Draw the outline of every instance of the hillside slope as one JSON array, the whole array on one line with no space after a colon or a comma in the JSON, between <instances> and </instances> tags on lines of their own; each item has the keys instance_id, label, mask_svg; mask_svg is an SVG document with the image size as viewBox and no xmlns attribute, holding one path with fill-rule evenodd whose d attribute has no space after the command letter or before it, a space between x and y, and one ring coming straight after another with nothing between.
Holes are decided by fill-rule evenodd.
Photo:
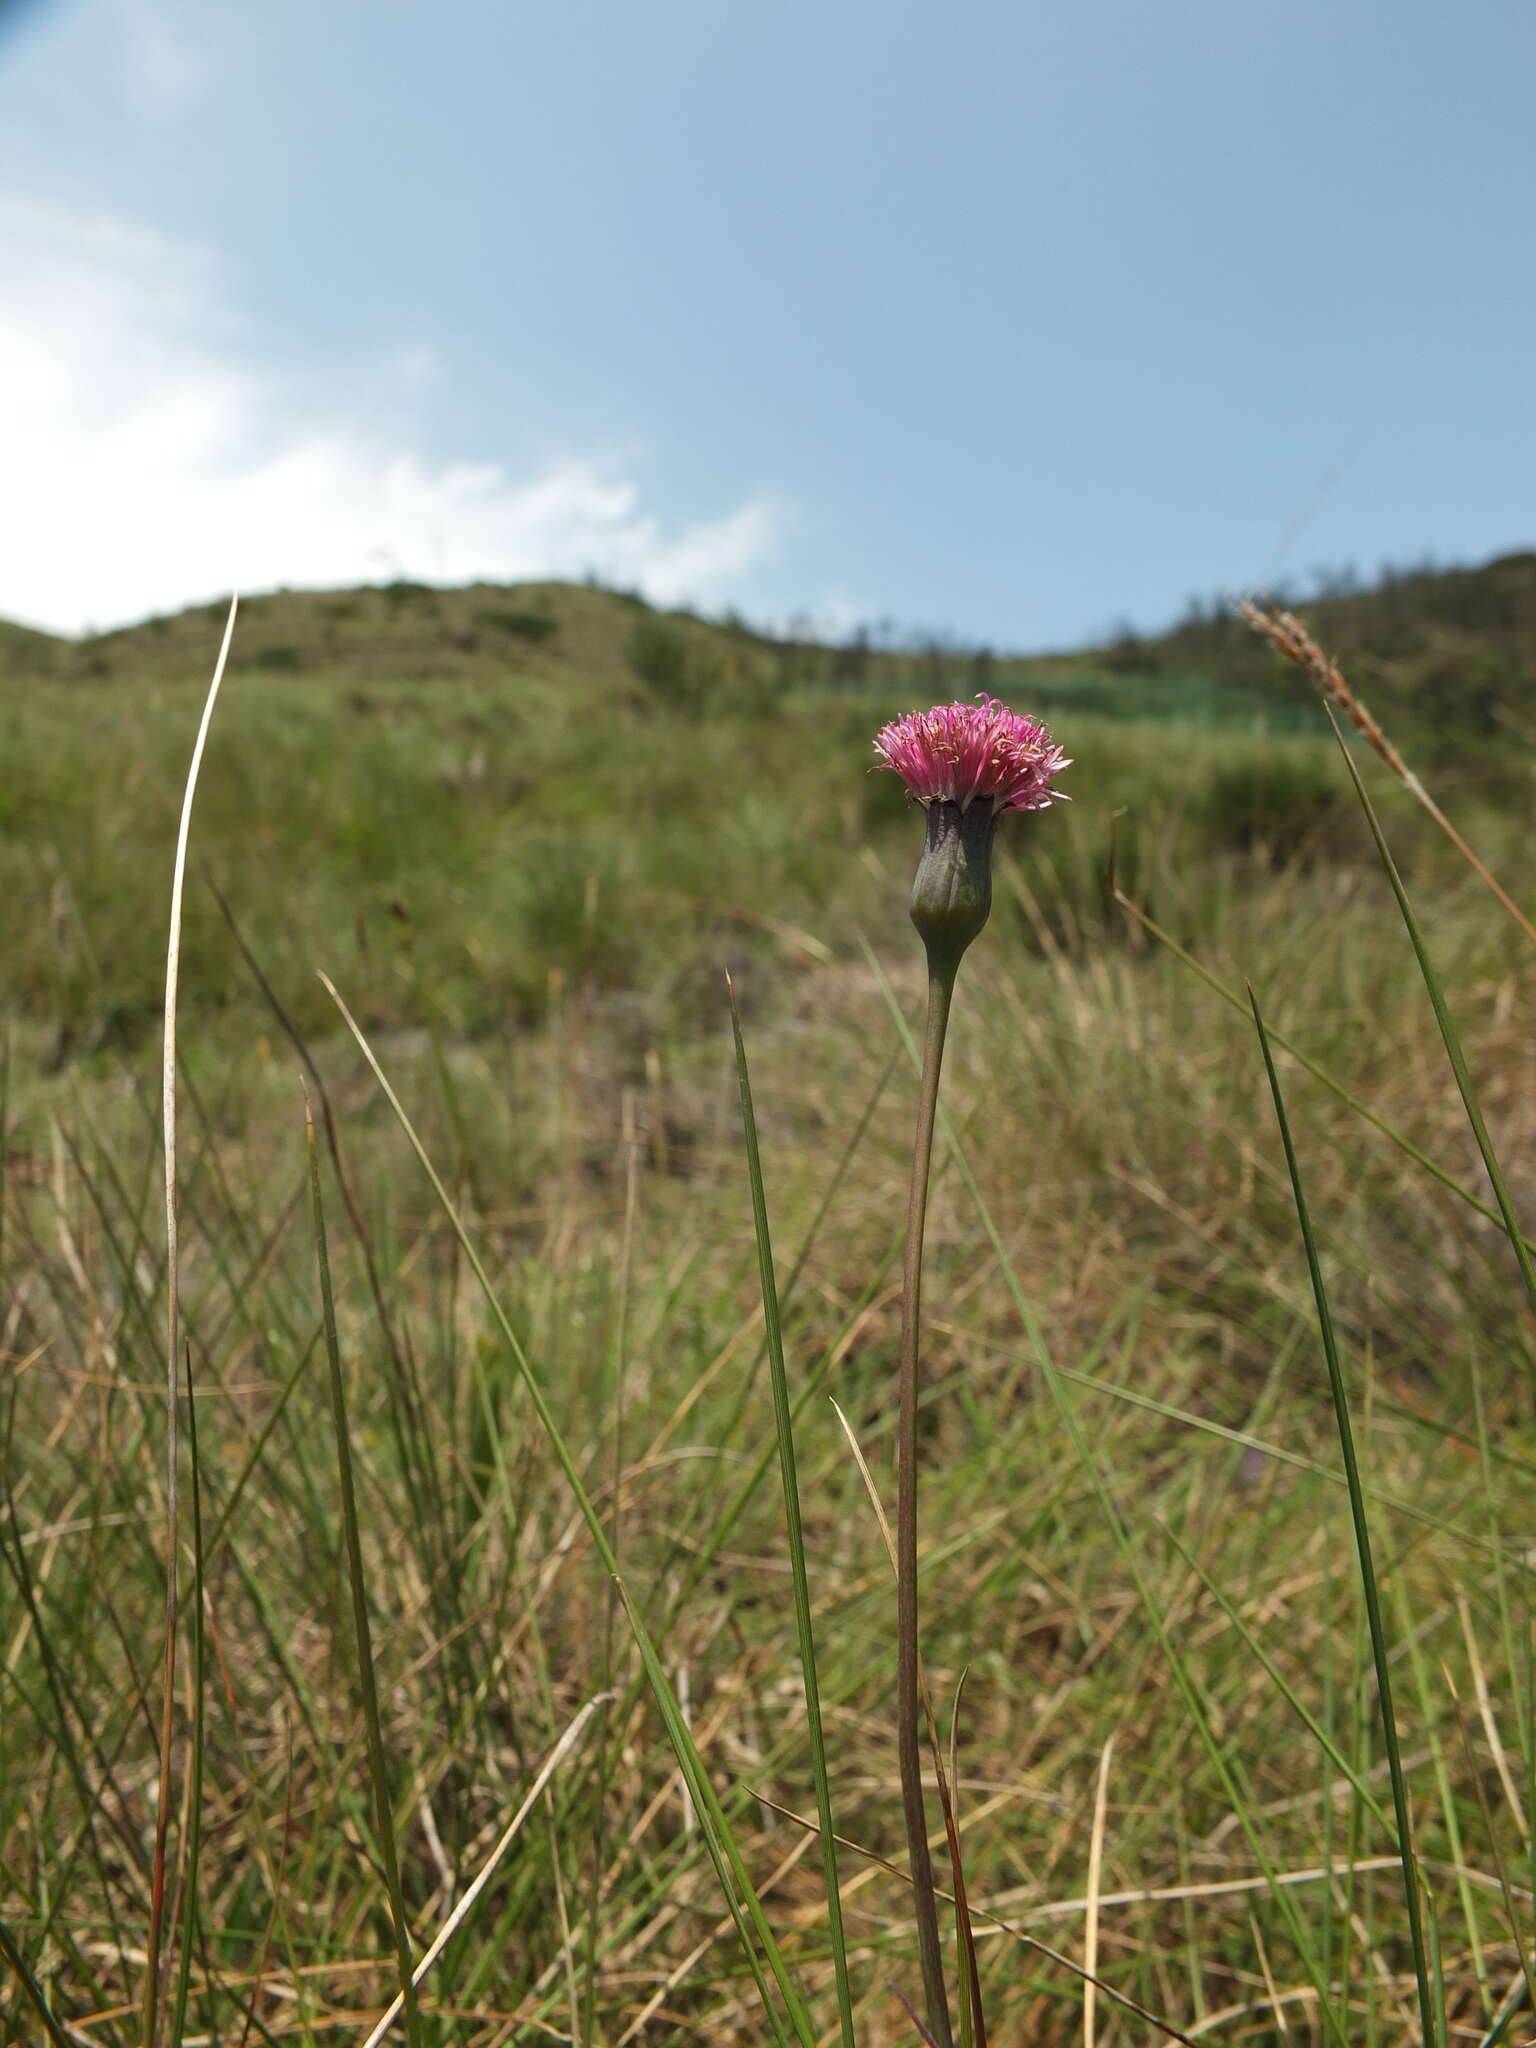
<instances>
[{"instance_id":1,"label":"hillside slope","mask_svg":"<svg viewBox=\"0 0 1536 2048\"><path fill-rule=\"evenodd\" d=\"M1526 710L1536 678L1536 552L1519 552L1474 567L1386 575L1367 588L1341 590L1304 602L1288 599L1356 686L1384 714L1423 729L1487 738L1509 730L1528 739L1533 727ZM1214 606L1205 617L1191 616L1171 632L1150 641L1127 640L1107 653L1116 664L1134 675L1196 671L1226 687L1304 696L1306 686L1225 610Z\"/></svg>"},{"instance_id":2,"label":"hillside slope","mask_svg":"<svg viewBox=\"0 0 1536 2048\"><path fill-rule=\"evenodd\" d=\"M616 690L697 710L807 687L912 697L970 694L980 689L1028 691L1043 710L1296 729L1316 718L1308 688L1220 606L1199 607L1161 636L1124 634L1100 647L1033 655L999 654L954 635L912 635L897 643L858 629L841 644L760 634L738 622L657 610L632 593L560 582L439 589L404 581L340 591L282 591L245 600L234 657L237 671L323 676L329 684L517 677L609 698ZM1410 728L1474 739L1528 730L1525 710L1536 675L1536 553L1525 551L1477 567L1387 575L1367 588L1340 587L1297 605L1313 631L1384 715ZM11 681L189 681L204 673L224 614L215 604L74 641L0 622L0 687Z\"/></svg>"}]
</instances>

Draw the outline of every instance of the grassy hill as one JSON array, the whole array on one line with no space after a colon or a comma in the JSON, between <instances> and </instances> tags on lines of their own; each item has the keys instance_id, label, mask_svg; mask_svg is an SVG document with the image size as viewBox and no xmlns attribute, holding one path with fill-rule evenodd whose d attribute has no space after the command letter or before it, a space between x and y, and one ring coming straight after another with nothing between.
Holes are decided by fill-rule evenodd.
<instances>
[{"instance_id":1,"label":"grassy hill","mask_svg":"<svg viewBox=\"0 0 1536 2048\"><path fill-rule=\"evenodd\" d=\"M780 684L772 665L802 655L585 589L258 598L244 610L198 812L184 1001L235 1036L260 1020L261 995L232 957L206 877L217 884L298 1016L323 1014L313 965L344 963L371 1017L387 1023L411 1013L405 991L420 975L451 1031L472 1036L541 1018L555 989L581 984L638 1003L667 1031L714 1017L722 963L751 987L773 961L850 955L856 929L898 935L903 913L899 873L914 829L894 778L870 772L873 730L933 681L894 659L855 688L801 678ZM0 793L0 942L11 965L9 1005L48 1070L105 1047L133 1048L157 1030L165 875L187 750L221 620L208 611L55 651L53 673L0 681L0 726L12 771ZM1113 930L1103 885L1113 812L1127 874L1205 863L1235 875L1318 854L1352 824L1325 741L1269 736L1251 712L1191 748L1179 723L1108 718L1091 680L1066 680L1045 708L1070 748L1088 753L1071 809L1048 838L1019 835L1050 926ZM1019 943L1040 945L1021 916Z\"/></svg>"},{"instance_id":2,"label":"grassy hill","mask_svg":"<svg viewBox=\"0 0 1536 2048\"><path fill-rule=\"evenodd\" d=\"M1312 706L1304 687L1220 604L1196 605L1176 627L1156 636L1125 631L1104 645L1063 653L1025 654L972 646L955 634L910 635L899 651L860 627L841 644L761 635L740 622L656 610L631 593L558 583L445 589L401 581L337 592L280 592L246 599L238 660L246 671L323 674L330 678L452 680L506 672L571 680L632 694L636 681L681 703L715 705L806 687L941 696L983 688L1026 693L1046 709L1077 709L1114 717L1168 717L1208 727L1266 723L1272 729L1307 729ZM1368 588L1337 576L1300 606L1314 632L1383 711L1419 729L1466 738L1526 731L1523 708L1536 677L1536 554L1525 551L1477 567L1387 572ZM0 622L0 679L133 680L198 673L223 612L211 605L73 641Z\"/></svg>"},{"instance_id":3,"label":"grassy hill","mask_svg":"<svg viewBox=\"0 0 1536 2048\"><path fill-rule=\"evenodd\" d=\"M1533 732L1529 707L1536 682L1536 553L1522 551L1477 567L1388 574L1371 587L1336 589L1301 606L1317 636L1381 713L1441 744L1514 737L1529 745ZM1211 676L1227 687L1262 690L1296 688L1240 623L1216 608L1155 641L1121 648L1121 658L1152 673L1192 670Z\"/></svg>"},{"instance_id":4,"label":"grassy hill","mask_svg":"<svg viewBox=\"0 0 1536 2048\"><path fill-rule=\"evenodd\" d=\"M1041 712L1087 760L1066 818L1026 856L1053 925L1069 918L1112 933L1102 885L1114 813L1124 870L1138 883L1152 843L1164 872L1196 865L1237 880L1359 846L1319 711L1269 651L1239 627L1212 621L1138 647L1012 659L932 645L896 653L773 640L599 589L553 584L444 590L402 583L341 592L282 592L245 601L199 815L195 860L225 895L300 1015L319 1017L313 958L354 963L372 1016L398 1019L406 980L429 980L448 1029L473 1033L543 1016L553 988L579 983L632 993L668 1027L711 1009L717 957L745 972L784 953L783 927L814 935L799 957L846 953L852 929L899 930L900 891L875 890L858 848L899 865L910 827L892 777L867 774L870 735L885 715L932 698L994 688ZM10 770L0 794L0 924L14 1019L41 1034L45 1068L153 1033L159 999L163 870L190 734L224 614L212 605L78 642L0 630L0 721ZM1472 625L1475 592L1501 593L1478 657L1482 674L1511 658L1536 556L1310 607L1327 643L1365 634L1379 613L1399 621L1382 661L1415 678L1377 706L1410 705L1402 732L1417 740L1426 696L1443 719L1457 700L1412 654ZM249 1027L261 998L213 938L214 891L194 888L185 1000L236 1030ZM1472 698L1448 772L1462 802L1489 808L1484 833L1507 838L1514 762L1478 741L1489 706ZM1403 820L1411 859L1421 821Z\"/></svg>"},{"instance_id":5,"label":"grassy hill","mask_svg":"<svg viewBox=\"0 0 1536 2048\"><path fill-rule=\"evenodd\" d=\"M613 1540L824 2041L837 2029L818 1862L794 1821L812 1801L723 970L745 1011L787 1328L827 1725L861 2048L914 2048L915 1970L901 1844L891 1725L892 1591L878 1529L829 1395L888 1488L912 1081L899 1029L923 997L906 907L919 821L869 749L886 712L987 686L1046 710L1073 756L1070 805L1002 827L993 920L962 970L929 1243L924 1471L924 1651L946 1724L962 1671L957 1787L971 1898L995 1918L979 1944L994 2043L1082 2040L1081 1966L1095 1931L1100 2048L1160 2038L1116 1993L1198 2038L1421 2047L1370 1649L1306 1262L1242 982L1251 978L1274 1028L1361 1445L1448 2041L1528 2032L1536 1737L1529 1659L1536 1331L1409 945L1332 740L1262 650L1205 621L1156 643L1053 658L782 644L585 587L394 588L249 600L197 796L182 973L182 1320L196 1389L206 1683L183 1668L183 1732L203 1700L199 1918L187 1942L188 2042L361 2039L391 1992L391 1930L372 1817L307 1171L300 1074L335 1119L323 1177L391 1804L412 1946L431 1940L575 1717L603 1696L428 1986L422 2048L501 2048L512 2040L761 2043L762 2009L626 1629L495 1312L315 969L336 979L417 1126ZM158 1205L158 1027L170 864L183 777L223 613L211 607L78 643L0 628L0 935L7 1051L0 1073L0 1925L79 2041L134 2048L152 1866L163 1582L165 1260ZM1530 949L1422 812L1362 760L1429 937L1517 1209L1536 1217ZM1454 577L1415 583L1401 636L1365 666L1372 593L1306 608L1378 712L1424 742L1450 688L1429 666L1480 645L1490 673L1517 675L1528 557L1474 572L1508 599L1482 630ZM1473 704L1454 741L1415 758L1478 849L1528 905L1530 759ZM0 2045L41 2038L17 1976L0 1977Z\"/></svg>"}]
</instances>

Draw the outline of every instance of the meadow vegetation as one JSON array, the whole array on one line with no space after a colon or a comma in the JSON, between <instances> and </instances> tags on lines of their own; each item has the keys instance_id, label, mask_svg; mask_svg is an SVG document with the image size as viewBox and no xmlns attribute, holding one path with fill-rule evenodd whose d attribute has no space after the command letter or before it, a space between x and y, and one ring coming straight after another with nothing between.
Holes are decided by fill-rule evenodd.
<instances>
[{"instance_id":1,"label":"meadow vegetation","mask_svg":"<svg viewBox=\"0 0 1536 2048\"><path fill-rule=\"evenodd\" d=\"M396 587L257 600L244 613L197 800L182 963L182 1324L194 1384L200 1600L189 1563L179 1733L203 1780L194 1882L175 1886L183 2042L362 2042L398 1984L371 1794L308 1181L303 1084L314 1105L388 1780L411 1944L425 1949L584 1706L597 1700L421 1994L424 2045L775 2039L619 1604L467 1253L315 970L333 979L419 1131L604 1524L822 2040L838 2037L811 1784L724 972L745 1020L785 1319L858 2039L873 2048L920 2039L893 1986L916 1996L891 1713L894 1595L880 1532L834 1401L889 1499L901 1233L923 964L904 912L921 827L869 742L891 712L977 687L973 657L872 655L861 664L585 589ZM1422 2041L1372 1663L1315 1308L1244 980L1264 1004L1318 1236L1369 1495L1446 2044L1523 2040L1531 2030L1536 1734L1530 1628L1536 1331L1416 965L1334 739L1259 650L1232 676L1189 645L987 667L987 686L1047 715L1074 758L1068 807L1004 825L992 922L961 970L929 1229L923 1652L954 1748L956 1801L993 2042ZM7 964L0 1256L0 2041L81 2043L137 2045L152 1859L164 1584L164 1244L158 1207L158 1041L169 871L183 776L222 616L203 610L79 644L0 635L0 949ZM1536 1222L1531 947L1403 789L1360 758L1428 938L1518 1210ZM1412 765L1522 903L1532 759L1482 697L1463 726L1390 678Z\"/></svg>"}]
</instances>

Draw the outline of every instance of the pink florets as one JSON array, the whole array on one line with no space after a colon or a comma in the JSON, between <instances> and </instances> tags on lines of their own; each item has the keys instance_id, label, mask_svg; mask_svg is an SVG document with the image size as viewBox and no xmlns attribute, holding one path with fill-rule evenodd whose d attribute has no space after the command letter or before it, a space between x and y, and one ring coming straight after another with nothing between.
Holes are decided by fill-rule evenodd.
<instances>
[{"instance_id":1,"label":"pink florets","mask_svg":"<svg viewBox=\"0 0 1536 2048\"><path fill-rule=\"evenodd\" d=\"M953 802L964 808L978 800L990 800L994 811L1040 809L1067 798L1051 786L1054 777L1070 763L1042 725L982 694L974 705L958 702L907 715L883 727L874 743L881 765L894 770L919 802Z\"/></svg>"}]
</instances>

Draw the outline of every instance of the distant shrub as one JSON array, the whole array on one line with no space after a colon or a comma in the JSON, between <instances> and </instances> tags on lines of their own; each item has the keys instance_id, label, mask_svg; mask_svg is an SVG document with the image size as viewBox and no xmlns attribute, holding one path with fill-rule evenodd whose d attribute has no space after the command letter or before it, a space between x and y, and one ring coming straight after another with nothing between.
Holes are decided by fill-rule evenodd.
<instances>
[{"instance_id":1,"label":"distant shrub","mask_svg":"<svg viewBox=\"0 0 1536 2048\"><path fill-rule=\"evenodd\" d=\"M292 645L280 644L266 646L255 650L250 658L256 667L278 672L296 672L304 666L304 655L300 649Z\"/></svg>"},{"instance_id":2,"label":"distant shrub","mask_svg":"<svg viewBox=\"0 0 1536 2048\"><path fill-rule=\"evenodd\" d=\"M20 678L45 675L55 670L61 649L46 636L31 633L23 629L9 629L0 621L0 676Z\"/></svg>"},{"instance_id":3,"label":"distant shrub","mask_svg":"<svg viewBox=\"0 0 1536 2048\"><path fill-rule=\"evenodd\" d=\"M1128 623L1121 623L1103 656L1105 665L1113 674L1133 676L1157 672L1158 658L1155 648L1150 648Z\"/></svg>"},{"instance_id":4,"label":"distant shrub","mask_svg":"<svg viewBox=\"0 0 1536 2048\"><path fill-rule=\"evenodd\" d=\"M381 587L381 594L391 605L398 606L428 602L435 607L439 594L429 586L405 579L397 579Z\"/></svg>"},{"instance_id":5,"label":"distant shrub","mask_svg":"<svg viewBox=\"0 0 1536 2048\"><path fill-rule=\"evenodd\" d=\"M1263 855L1276 868L1333 851L1340 833L1353 823L1354 813L1332 763L1278 751L1268 751L1232 761L1214 771L1197 806L1212 842L1226 850Z\"/></svg>"},{"instance_id":6,"label":"distant shrub","mask_svg":"<svg viewBox=\"0 0 1536 2048\"><path fill-rule=\"evenodd\" d=\"M490 609L479 610L475 615L475 624L479 629L502 633L535 645L544 643L558 633L558 622L547 614L527 609Z\"/></svg>"},{"instance_id":7,"label":"distant shrub","mask_svg":"<svg viewBox=\"0 0 1536 2048\"><path fill-rule=\"evenodd\" d=\"M688 648L682 636L673 628L658 620L646 620L635 628L625 651L633 671L658 694L671 696L681 694L688 668Z\"/></svg>"},{"instance_id":8,"label":"distant shrub","mask_svg":"<svg viewBox=\"0 0 1536 2048\"><path fill-rule=\"evenodd\" d=\"M1507 709L1528 700L1530 678L1500 651L1464 646L1453 655L1432 659L1418 671L1413 708L1429 730L1489 739L1507 730Z\"/></svg>"},{"instance_id":9,"label":"distant shrub","mask_svg":"<svg viewBox=\"0 0 1536 2048\"><path fill-rule=\"evenodd\" d=\"M659 700L681 709L697 708L720 680L719 665L693 647L686 635L661 618L647 617L637 623L625 650L631 668Z\"/></svg>"},{"instance_id":10,"label":"distant shrub","mask_svg":"<svg viewBox=\"0 0 1536 2048\"><path fill-rule=\"evenodd\" d=\"M583 578L584 585L588 590L600 591L626 605L643 610L651 610L650 602L638 588L623 586L608 580L603 573L595 569L588 569Z\"/></svg>"}]
</instances>

